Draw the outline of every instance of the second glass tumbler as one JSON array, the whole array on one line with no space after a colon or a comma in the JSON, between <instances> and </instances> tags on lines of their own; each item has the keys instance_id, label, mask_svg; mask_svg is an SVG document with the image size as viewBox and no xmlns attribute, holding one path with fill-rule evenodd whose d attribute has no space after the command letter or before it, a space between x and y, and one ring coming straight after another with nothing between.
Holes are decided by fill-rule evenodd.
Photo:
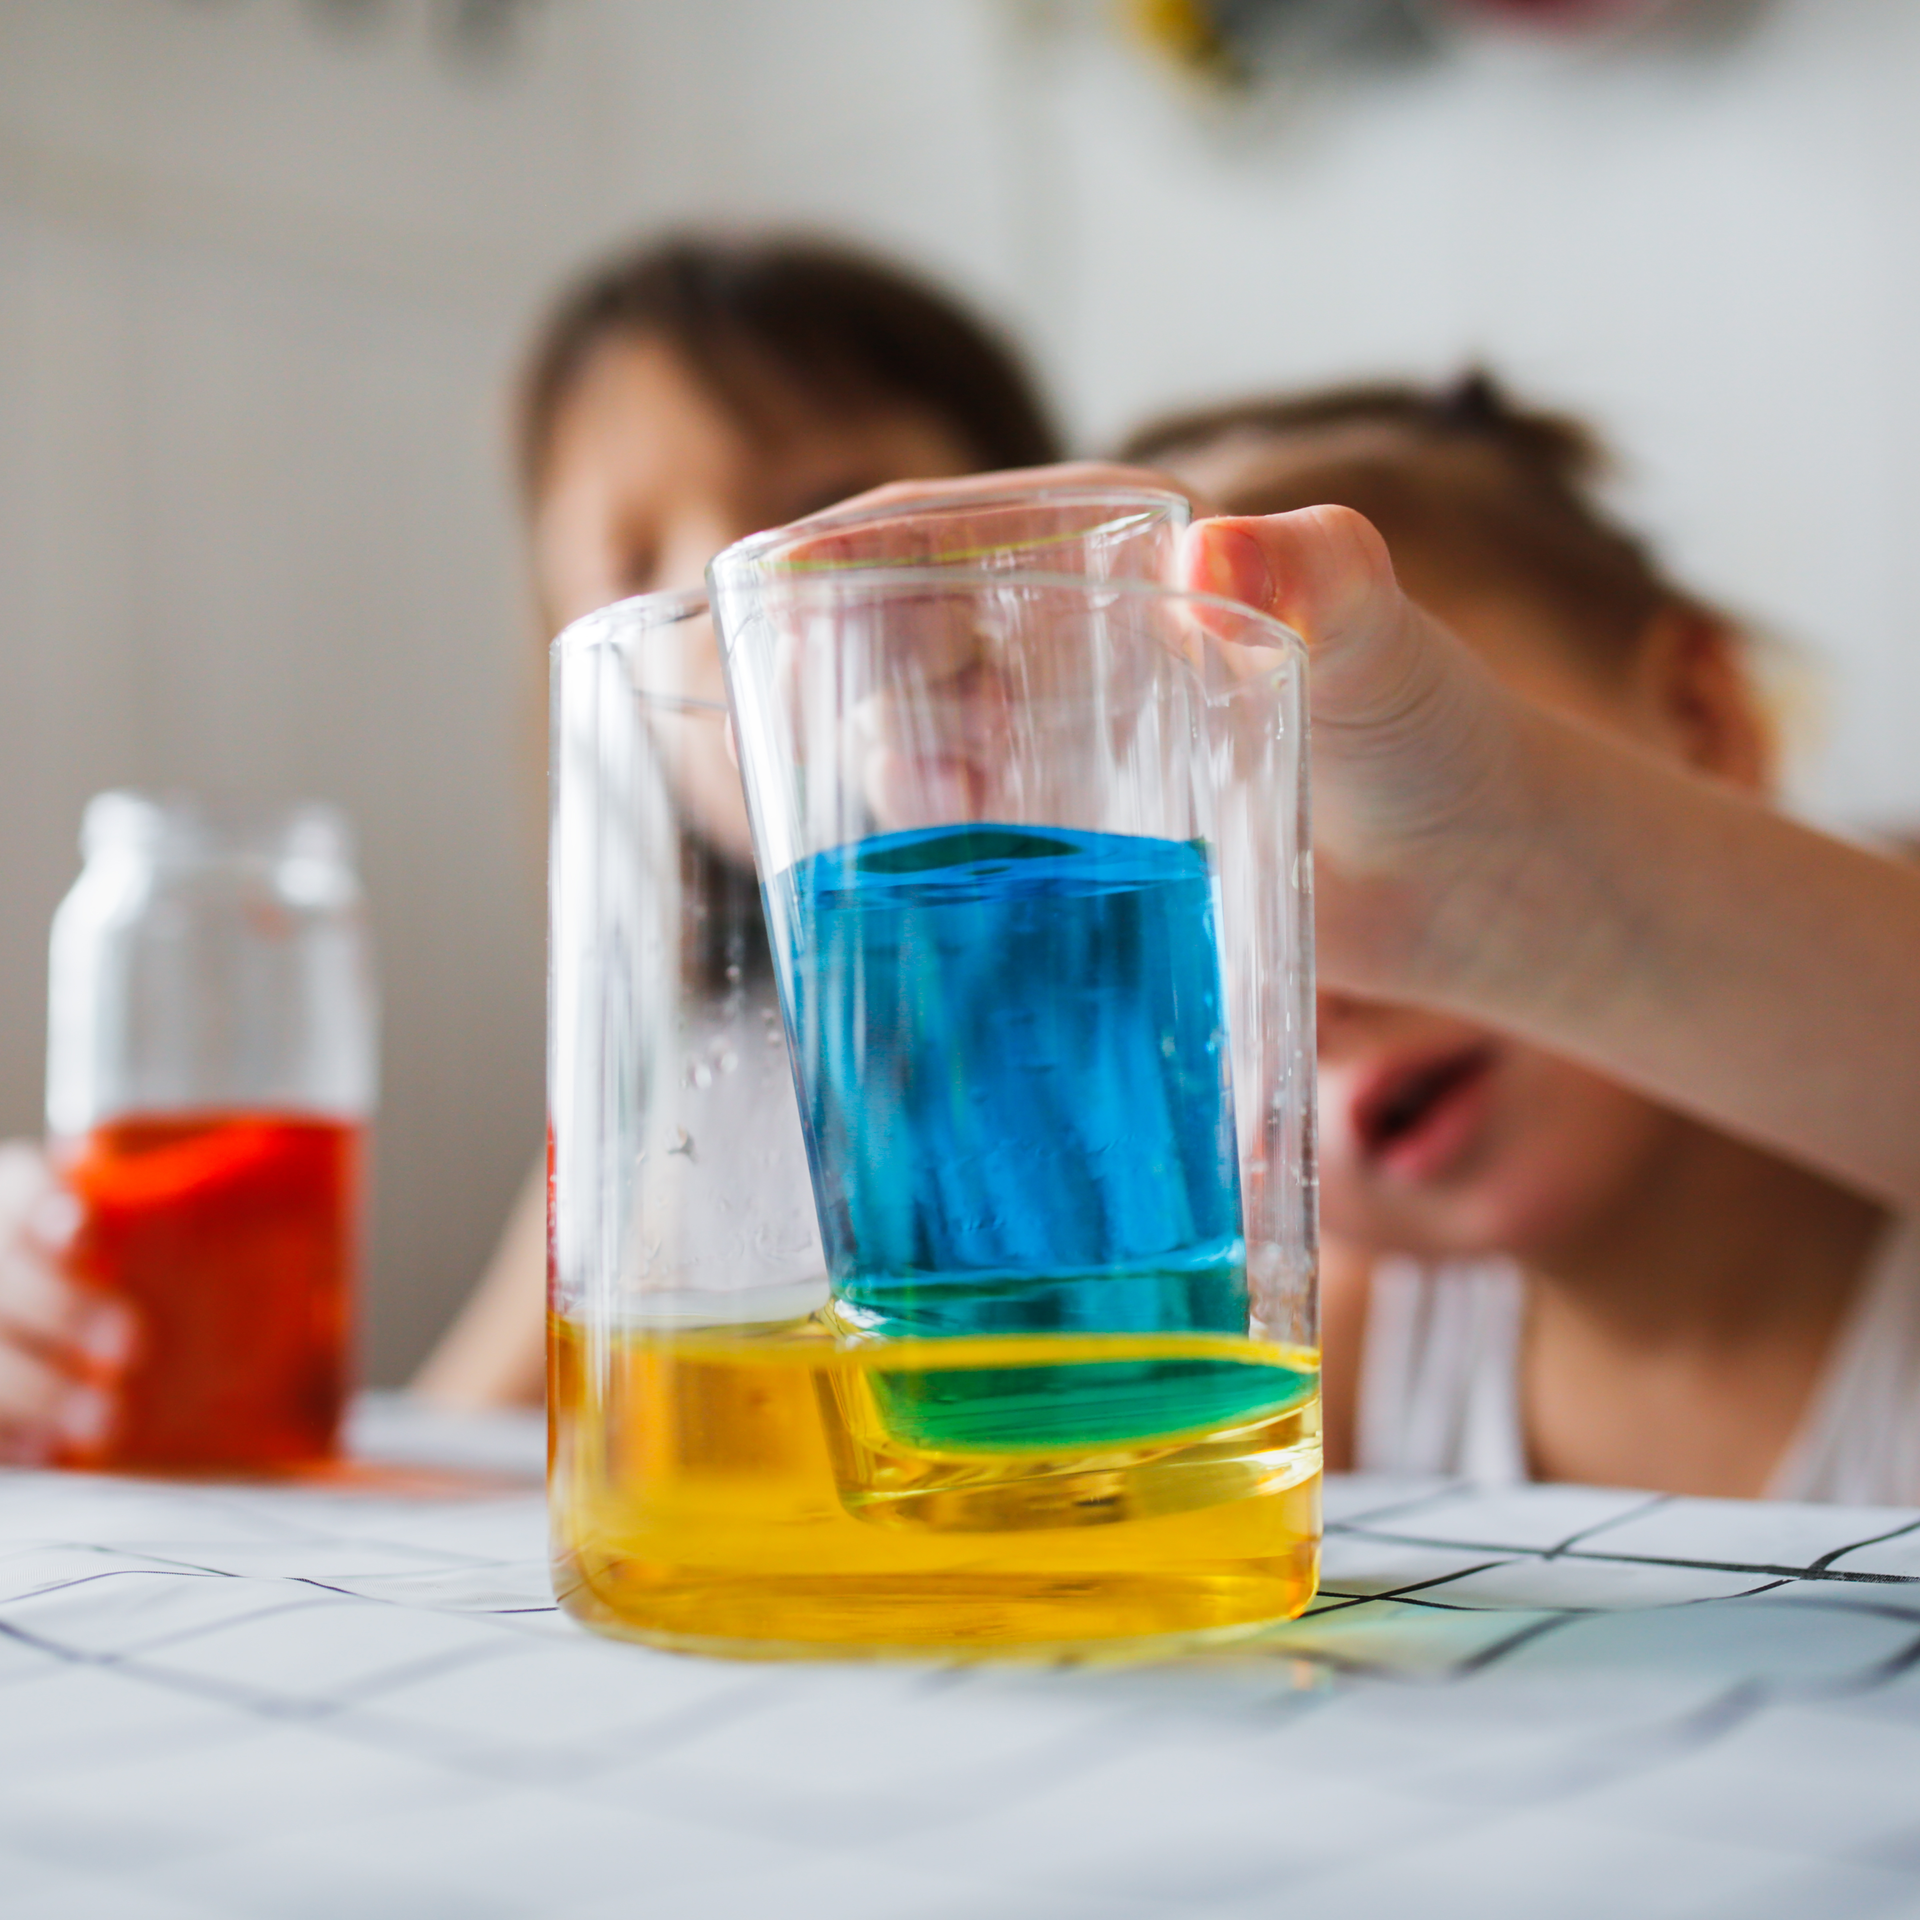
<instances>
[{"instance_id":1,"label":"second glass tumbler","mask_svg":"<svg viewBox=\"0 0 1920 1920\"><path fill-rule=\"evenodd\" d=\"M1192 598L1085 563L1048 575L981 566L976 507L961 503L944 526L915 519L911 568L878 565L871 517L792 530L723 555L712 573L744 790L719 814L695 793L734 761L685 749L700 721L675 697L628 728L643 748L652 802L711 844L751 819L770 946L821 1246L780 1245L827 1268L811 1292L789 1272L699 1263L690 1238L645 1281L564 1271L581 1238L567 1183L617 1178L621 1146L556 1155L556 1522L568 1604L599 1624L677 1643L768 1651L1055 1645L1247 1626L1297 1612L1311 1596L1318 1541L1318 1377L1314 1293L1311 970L1303 811L1302 655L1296 638L1245 609ZM733 1187L736 1217L791 1214L792 1174L726 1162L723 1137L704 1179ZM649 1140L699 1073L658 1065L635 1090ZM597 682L600 692L662 682L661 643L634 607L632 645L657 657ZM555 1013L573 965L559 939L569 844L556 840ZM686 971L685 937L661 942L626 962ZM592 856L604 864L639 851L631 824ZM645 1240L645 1172L625 1204ZM558 1022L554 1067L565 1075L570 1033Z\"/></svg>"}]
</instances>

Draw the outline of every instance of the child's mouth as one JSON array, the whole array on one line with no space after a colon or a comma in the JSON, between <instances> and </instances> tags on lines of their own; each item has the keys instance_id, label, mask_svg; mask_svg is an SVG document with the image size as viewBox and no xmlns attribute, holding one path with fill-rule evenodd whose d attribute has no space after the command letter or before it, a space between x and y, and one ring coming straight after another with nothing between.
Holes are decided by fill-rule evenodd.
<instances>
[{"instance_id":1,"label":"child's mouth","mask_svg":"<svg viewBox=\"0 0 1920 1920\"><path fill-rule=\"evenodd\" d=\"M1433 1178L1445 1172L1471 1143L1483 1114L1496 1051L1490 1044L1481 1043L1387 1068L1364 1082L1351 1107L1353 1131L1365 1157L1387 1171L1411 1179Z\"/></svg>"}]
</instances>

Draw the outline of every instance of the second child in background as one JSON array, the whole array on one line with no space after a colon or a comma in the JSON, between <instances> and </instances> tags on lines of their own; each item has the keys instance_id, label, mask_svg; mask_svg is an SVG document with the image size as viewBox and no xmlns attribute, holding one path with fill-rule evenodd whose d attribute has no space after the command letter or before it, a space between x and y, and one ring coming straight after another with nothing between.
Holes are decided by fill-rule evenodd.
<instances>
[{"instance_id":1,"label":"second child in background","mask_svg":"<svg viewBox=\"0 0 1920 1920\"><path fill-rule=\"evenodd\" d=\"M1554 1479L1701 1494L1888 1503L1920 1503L1920 1228L1828 1175L1695 1119L1537 1045L1443 1014L1327 991L1319 1010L1325 1343L1329 1465L1498 1480ZM1447 393L1394 386L1329 392L1174 419L1136 435L1127 456L1165 470L1228 513L1260 516L1331 503L1361 512L1385 538L1402 585L1517 692L1729 786L1763 796L1775 777L1770 732L1734 624L1680 589L1591 500L1599 451L1578 424L1520 410L1480 376Z\"/></svg>"}]
</instances>

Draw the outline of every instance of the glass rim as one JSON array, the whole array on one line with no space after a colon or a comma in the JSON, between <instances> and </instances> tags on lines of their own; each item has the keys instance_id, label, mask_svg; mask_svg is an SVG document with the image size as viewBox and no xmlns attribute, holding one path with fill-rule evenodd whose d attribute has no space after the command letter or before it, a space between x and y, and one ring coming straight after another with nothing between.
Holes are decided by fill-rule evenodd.
<instances>
[{"instance_id":1,"label":"glass rim","mask_svg":"<svg viewBox=\"0 0 1920 1920\"><path fill-rule=\"evenodd\" d=\"M549 652L574 651L590 642L597 630L618 620L663 627L710 612L710 594L705 586L693 588L658 589L617 599L581 615L566 624L549 643Z\"/></svg>"},{"instance_id":2,"label":"glass rim","mask_svg":"<svg viewBox=\"0 0 1920 1920\"><path fill-rule=\"evenodd\" d=\"M1147 579L1098 577L1040 571L905 565L853 570L843 574L782 574L757 577L744 591L784 599L811 599L825 604L848 599L875 600L910 593L928 594L953 591L980 596L989 591L1064 591L1090 598L1122 598L1165 605L1175 603L1216 611L1275 636L1278 643L1270 650L1307 658L1306 639L1294 628L1251 605L1210 592ZM1247 644L1216 633L1208 636L1227 645Z\"/></svg>"},{"instance_id":3,"label":"glass rim","mask_svg":"<svg viewBox=\"0 0 1920 1920\"><path fill-rule=\"evenodd\" d=\"M972 493L957 483L951 490L893 504L830 507L801 520L745 536L722 550L708 566L709 583L734 571L769 569L780 549L808 539L847 532L895 520L930 519L957 512L991 513L1014 508L1041 508L1079 505L1113 508L1117 517L1132 511L1144 520L1154 511L1172 508L1191 516L1191 503L1186 495L1171 487L1071 482L1039 487L1010 486ZM957 565L992 551L1017 552L1025 548L1065 544L1101 530L1097 525L1075 533L1053 534L999 549L964 550L952 562L936 560L919 564ZM849 561L844 572L879 570L880 562Z\"/></svg>"}]
</instances>

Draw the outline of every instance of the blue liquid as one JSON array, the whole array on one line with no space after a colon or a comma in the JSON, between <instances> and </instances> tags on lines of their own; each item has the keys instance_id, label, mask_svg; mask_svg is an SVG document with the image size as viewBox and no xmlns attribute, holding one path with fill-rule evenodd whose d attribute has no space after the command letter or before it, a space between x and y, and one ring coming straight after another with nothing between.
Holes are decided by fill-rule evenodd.
<instances>
[{"instance_id":1,"label":"blue liquid","mask_svg":"<svg viewBox=\"0 0 1920 1920\"><path fill-rule=\"evenodd\" d=\"M1203 846L1141 837L996 825L910 831L871 839L800 861L768 886L768 904L829 1271L842 1320L883 1337L1248 1331L1237 1153L1211 876ZM1110 1439L1118 1400L1130 1434L1193 1427L1228 1413L1249 1369L1197 1360L1086 1369L1080 1393L1022 1394L1024 1445ZM1004 1448L1012 1375L919 1375L898 1410L921 1445L984 1444L990 1423Z\"/></svg>"}]
</instances>

